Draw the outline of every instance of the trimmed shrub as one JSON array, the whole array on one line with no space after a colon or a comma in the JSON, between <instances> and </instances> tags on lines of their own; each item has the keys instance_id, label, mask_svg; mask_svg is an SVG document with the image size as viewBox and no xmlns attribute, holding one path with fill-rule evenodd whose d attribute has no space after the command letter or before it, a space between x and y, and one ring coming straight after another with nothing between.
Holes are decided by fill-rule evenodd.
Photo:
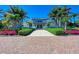
<instances>
[{"instance_id":1,"label":"trimmed shrub","mask_svg":"<svg viewBox=\"0 0 79 59\"><path fill-rule=\"evenodd\" d=\"M57 30L56 35L66 35L68 34L63 31L58 31Z\"/></svg>"},{"instance_id":2,"label":"trimmed shrub","mask_svg":"<svg viewBox=\"0 0 79 59\"><path fill-rule=\"evenodd\" d=\"M64 33L64 28L47 28L46 30L53 34L58 35L66 35L68 34Z\"/></svg>"},{"instance_id":3,"label":"trimmed shrub","mask_svg":"<svg viewBox=\"0 0 79 59\"><path fill-rule=\"evenodd\" d=\"M23 29L19 31L18 34L24 36L29 35L33 30L34 29L30 29L24 30Z\"/></svg>"},{"instance_id":4,"label":"trimmed shrub","mask_svg":"<svg viewBox=\"0 0 79 59\"><path fill-rule=\"evenodd\" d=\"M75 28L75 30L79 30L79 28Z\"/></svg>"},{"instance_id":5,"label":"trimmed shrub","mask_svg":"<svg viewBox=\"0 0 79 59\"><path fill-rule=\"evenodd\" d=\"M74 27L69 27L68 25L67 30L74 30L76 28Z\"/></svg>"}]
</instances>

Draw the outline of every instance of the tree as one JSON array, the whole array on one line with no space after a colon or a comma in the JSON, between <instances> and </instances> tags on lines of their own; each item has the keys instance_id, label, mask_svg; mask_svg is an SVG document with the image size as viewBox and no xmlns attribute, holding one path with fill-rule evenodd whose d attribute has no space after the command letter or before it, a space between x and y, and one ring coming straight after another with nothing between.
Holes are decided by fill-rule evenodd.
<instances>
[{"instance_id":1,"label":"tree","mask_svg":"<svg viewBox=\"0 0 79 59\"><path fill-rule=\"evenodd\" d=\"M31 22L27 22L29 26L30 29L32 26L32 22L30 21Z\"/></svg>"},{"instance_id":2,"label":"tree","mask_svg":"<svg viewBox=\"0 0 79 59\"><path fill-rule=\"evenodd\" d=\"M0 9L0 18L4 17L2 15L3 11L4 10Z\"/></svg>"},{"instance_id":3,"label":"tree","mask_svg":"<svg viewBox=\"0 0 79 59\"><path fill-rule=\"evenodd\" d=\"M64 29L66 32L67 28L67 23L70 18L69 16L67 17L63 17L62 23L63 21L64 23Z\"/></svg>"},{"instance_id":4,"label":"tree","mask_svg":"<svg viewBox=\"0 0 79 59\"><path fill-rule=\"evenodd\" d=\"M10 26L9 20L2 20L2 23L4 27L4 29L9 29L9 24Z\"/></svg>"},{"instance_id":5,"label":"tree","mask_svg":"<svg viewBox=\"0 0 79 59\"><path fill-rule=\"evenodd\" d=\"M7 12L13 14L14 16L15 17L10 17L16 22L14 23L18 23L18 25L22 26L22 22L25 17L27 17L27 13L22 9L16 6L10 6L10 10Z\"/></svg>"},{"instance_id":6,"label":"tree","mask_svg":"<svg viewBox=\"0 0 79 59\"><path fill-rule=\"evenodd\" d=\"M48 22L47 25L49 28L51 24L51 22Z\"/></svg>"},{"instance_id":7,"label":"tree","mask_svg":"<svg viewBox=\"0 0 79 59\"><path fill-rule=\"evenodd\" d=\"M65 24L65 29L66 31L67 20L68 22L71 17L71 8L68 8L65 6L62 7L57 7L52 10L49 14L49 17L54 19L54 21L55 19L57 24L59 27L63 27L62 26L61 24L63 20Z\"/></svg>"},{"instance_id":8,"label":"tree","mask_svg":"<svg viewBox=\"0 0 79 59\"><path fill-rule=\"evenodd\" d=\"M72 16L74 20L74 22L75 24L75 20L78 15L79 14L73 13Z\"/></svg>"},{"instance_id":9,"label":"tree","mask_svg":"<svg viewBox=\"0 0 79 59\"><path fill-rule=\"evenodd\" d=\"M2 29L4 27L1 20L0 21L0 29Z\"/></svg>"},{"instance_id":10,"label":"tree","mask_svg":"<svg viewBox=\"0 0 79 59\"><path fill-rule=\"evenodd\" d=\"M55 9L51 10L50 14L49 12L49 17L53 19L55 22L57 27L58 23L58 8L53 8Z\"/></svg>"},{"instance_id":11,"label":"tree","mask_svg":"<svg viewBox=\"0 0 79 59\"><path fill-rule=\"evenodd\" d=\"M49 17L52 18L56 21L56 26L57 24L60 28L61 26L61 21L63 17L69 15L70 13L70 9L72 8L68 8L65 6L63 7L57 7L52 10L49 14Z\"/></svg>"},{"instance_id":12,"label":"tree","mask_svg":"<svg viewBox=\"0 0 79 59\"><path fill-rule=\"evenodd\" d=\"M12 20L13 20L14 15L10 13L6 13L4 14L4 18L2 22L3 22L3 24L5 25L5 28L7 28L8 29L11 24L16 22L13 22ZM12 21L12 22L11 22Z\"/></svg>"}]
</instances>

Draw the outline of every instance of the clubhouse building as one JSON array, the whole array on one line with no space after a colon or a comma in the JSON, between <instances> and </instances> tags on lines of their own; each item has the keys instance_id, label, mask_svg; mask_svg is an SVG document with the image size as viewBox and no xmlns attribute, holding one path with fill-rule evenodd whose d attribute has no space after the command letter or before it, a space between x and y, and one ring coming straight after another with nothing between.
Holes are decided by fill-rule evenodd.
<instances>
[{"instance_id":1,"label":"clubhouse building","mask_svg":"<svg viewBox=\"0 0 79 59\"><path fill-rule=\"evenodd\" d=\"M25 23L22 25L25 27L29 27L29 26L28 22L32 22L32 28L35 28L39 29L43 28L47 28L49 26L47 26L49 22L51 22L50 27L54 27L55 25L56 24L52 23L52 20L43 18L39 19L41 18L34 18L30 20L29 20Z\"/></svg>"}]
</instances>

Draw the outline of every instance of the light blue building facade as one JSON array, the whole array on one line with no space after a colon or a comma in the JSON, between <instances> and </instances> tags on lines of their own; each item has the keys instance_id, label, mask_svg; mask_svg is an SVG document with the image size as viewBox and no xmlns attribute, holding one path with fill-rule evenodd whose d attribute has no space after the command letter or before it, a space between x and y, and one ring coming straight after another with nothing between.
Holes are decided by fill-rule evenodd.
<instances>
[{"instance_id":1,"label":"light blue building facade","mask_svg":"<svg viewBox=\"0 0 79 59\"><path fill-rule=\"evenodd\" d=\"M36 18L34 18L33 20L32 18L33 24L34 27L39 29L44 28L46 28L47 27L48 19L44 19L40 18L42 19Z\"/></svg>"},{"instance_id":2,"label":"light blue building facade","mask_svg":"<svg viewBox=\"0 0 79 59\"><path fill-rule=\"evenodd\" d=\"M56 23L52 20L48 18L47 19L43 18L31 18L33 19L29 19L26 23L25 21L24 27L29 27L28 21L29 22L33 23L32 24L31 28L41 29L46 28L48 28L48 24L49 22L50 24L49 28L50 27L56 27L55 24Z\"/></svg>"}]
</instances>

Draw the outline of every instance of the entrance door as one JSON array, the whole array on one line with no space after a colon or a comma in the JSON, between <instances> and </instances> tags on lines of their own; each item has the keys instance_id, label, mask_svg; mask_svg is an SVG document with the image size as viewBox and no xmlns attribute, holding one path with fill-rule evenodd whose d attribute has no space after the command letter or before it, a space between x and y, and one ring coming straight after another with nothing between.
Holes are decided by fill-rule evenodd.
<instances>
[{"instance_id":1,"label":"entrance door","mask_svg":"<svg viewBox=\"0 0 79 59\"><path fill-rule=\"evenodd\" d=\"M42 29L43 26L41 25L37 25L37 29Z\"/></svg>"},{"instance_id":2,"label":"entrance door","mask_svg":"<svg viewBox=\"0 0 79 59\"><path fill-rule=\"evenodd\" d=\"M40 26L41 29L42 27L42 25L38 25Z\"/></svg>"},{"instance_id":3,"label":"entrance door","mask_svg":"<svg viewBox=\"0 0 79 59\"><path fill-rule=\"evenodd\" d=\"M37 30L39 27L39 25L37 25Z\"/></svg>"}]
</instances>

